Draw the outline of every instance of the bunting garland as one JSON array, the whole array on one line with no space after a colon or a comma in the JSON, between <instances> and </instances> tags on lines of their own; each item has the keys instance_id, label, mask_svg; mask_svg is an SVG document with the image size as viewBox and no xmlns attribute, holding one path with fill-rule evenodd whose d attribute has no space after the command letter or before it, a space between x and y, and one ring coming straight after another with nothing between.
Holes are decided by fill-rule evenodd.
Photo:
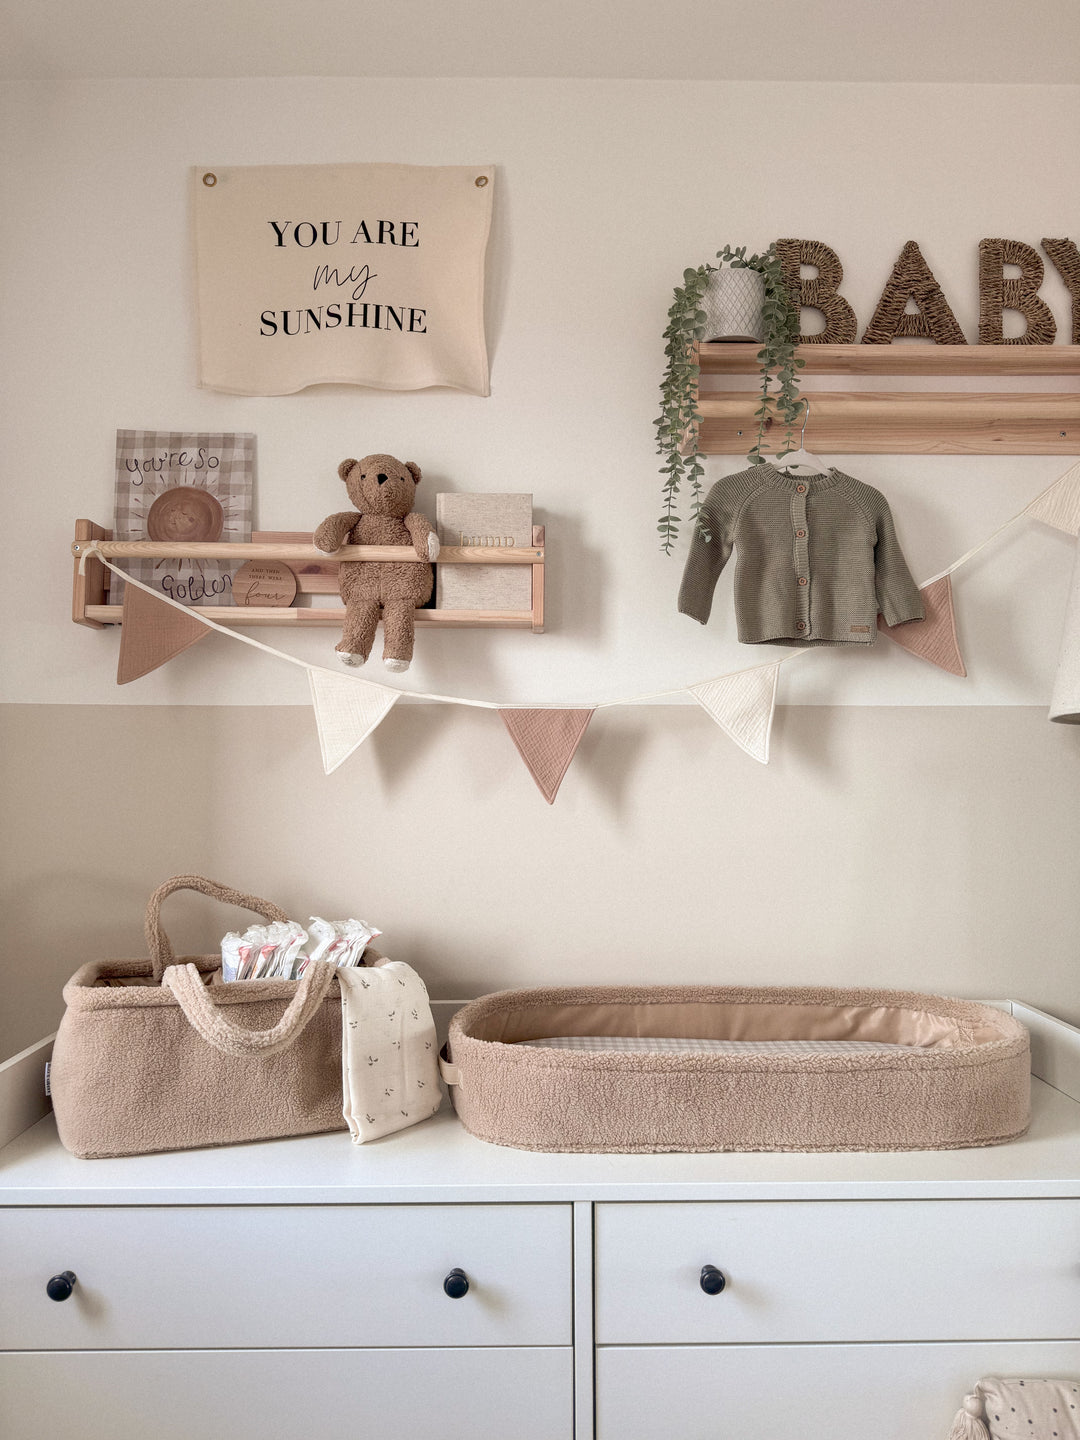
<instances>
[{"instance_id":1,"label":"bunting garland","mask_svg":"<svg viewBox=\"0 0 1080 1440\"><path fill-rule=\"evenodd\" d=\"M878 629L909 652L948 672L964 678L968 674L958 644L950 574L946 574L920 588L924 611L924 621L890 626L878 615Z\"/></svg>"},{"instance_id":2,"label":"bunting garland","mask_svg":"<svg viewBox=\"0 0 1080 1440\"><path fill-rule=\"evenodd\" d=\"M808 647L794 649L780 659L670 690L578 707L522 707L420 692L406 692L309 663L208 618L194 615L188 606L156 592L120 570L90 541L80 557L80 571L91 556L126 582L117 681L121 685L149 673L214 630L307 670L324 771L331 775L376 729L404 692L419 700L498 710L509 735L547 803L553 803L595 710L689 694L732 741L758 762L767 765L780 666L811 651ZM1006 523L920 587L926 619L890 628L878 617L879 630L910 653L959 678L967 675L958 640L951 575L1024 515L1080 537L1080 461ZM1051 719L1080 720L1080 555L1066 622L1061 665L1051 710Z\"/></svg>"},{"instance_id":3,"label":"bunting garland","mask_svg":"<svg viewBox=\"0 0 1080 1440\"><path fill-rule=\"evenodd\" d=\"M400 697L401 692L372 682L358 685L348 677L314 667L308 672L324 770L327 775L336 770L375 729Z\"/></svg>"},{"instance_id":4,"label":"bunting garland","mask_svg":"<svg viewBox=\"0 0 1080 1440\"><path fill-rule=\"evenodd\" d=\"M125 684L152 672L205 637L209 632L209 627L185 607L176 607L152 590L125 586L122 608L122 625L117 674L117 685Z\"/></svg>"},{"instance_id":5,"label":"bunting garland","mask_svg":"<svg viewBox=\"0 0 1080 1440\"><path fill-rule=\"evenodd\" d=\"M1080 534L1080 461L1057 481L1033 500L1022 513L1075 536Z\"/></svg>"},{"instance_id":6,"label":"bunting garland","mask_svg":"<svg viewBox=\"0 0 1080 1440\"><path fill-rule=\"evenodd\" d=\"M570 709L538 708L528 709L500 708L499 713L525 764L548 804L553 804L559 788L593 714L593 709Z\"/></svg>"},{"instance_id":7,"label":"bunting garland","mask_svg":"<svg viewBox=\"0 0 1080 1440\"><path fill-rule=\"evenodd\" d=\"M767 764L778 676L781 661L738 672L690 687L689 692L734 742L761 764Z\"/></svg>"}]
</instances>

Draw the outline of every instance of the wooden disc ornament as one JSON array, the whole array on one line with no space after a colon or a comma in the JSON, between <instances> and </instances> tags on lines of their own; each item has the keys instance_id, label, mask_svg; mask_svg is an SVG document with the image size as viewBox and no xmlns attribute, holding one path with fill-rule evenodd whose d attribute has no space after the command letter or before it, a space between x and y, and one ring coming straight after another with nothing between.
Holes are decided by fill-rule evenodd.
<instances>
[{"instance_id":1,"label":"wooden disc ornament","mask_svg":"<svg viewBox=\"0 0 1080 1440\"><path fill-rule=\"evenodd\" d=\"M150 507L145 524L149 540L164 543L211 542L220 538L224 527L224 512L218 499L204 489L190 486L171 486L158 495Z\"/></svg>"},{"instance_id":2,"label":"wooden disc ornament","mask_svg":"<svg viewBox=\"0 0 1080 1440\"><path fill-rule=\"evenodd\" d=\"M297 578L289 567L282 562L263 560L250 560L243 563L234 575L232 590L234 605L245 606L286 607L292 604L297 590Z\"/></svg>"}]
</instances>

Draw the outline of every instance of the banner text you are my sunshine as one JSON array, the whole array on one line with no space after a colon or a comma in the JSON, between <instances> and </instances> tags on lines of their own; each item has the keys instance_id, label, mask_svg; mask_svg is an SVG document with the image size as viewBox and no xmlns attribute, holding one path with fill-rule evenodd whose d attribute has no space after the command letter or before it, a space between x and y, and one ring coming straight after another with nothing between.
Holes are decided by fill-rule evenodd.
<instances>
[{"instance_id":1,"label":"banner text you are my sunshine","mask_svg":"<svg viewBox=\"0 0 1080 1440\"><path fill-rule=\"evenodd\" d=\"M263 310L260 319L260 336L296 336L340 327L392 331L408 334L426 334L426 310L412 306L377 303L362 299L370 282L378 277L367 265L334 266L324 263L315 267L311 291L323 289L346 297L312 307ZM277 248L298 247L303 250L331 247L342 242L342 221L268 221ZM361 221L347 245L388 245L404 248L419 247L418 221Z\"/></svg>"}]
</instances>

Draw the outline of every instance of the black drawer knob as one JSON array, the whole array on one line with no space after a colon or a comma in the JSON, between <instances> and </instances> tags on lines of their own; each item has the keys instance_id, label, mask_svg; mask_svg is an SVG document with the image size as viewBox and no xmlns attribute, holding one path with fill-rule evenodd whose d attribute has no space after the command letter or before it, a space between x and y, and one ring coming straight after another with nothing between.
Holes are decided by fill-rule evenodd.
<instances>
[{"instance_id":1,"label":"black drawer knob","mask_svg":"<svg viewBox=\"0 0 1080 1440\"><path fill-rule=\"evenodd\" d=\"M701 1269L700 1280L701 1289L707 1294L714 1295L721 1293L726 1285L726 1278L720 1270L711 1264L707 1264Z\"/></svg>"},{"instance_id":2,"label":"black drawer knob","mask_svg":"<svg viewBox=\"0 0 1080 1440\"><path fill-rule=\"evenodd\" d=\"M67 1300L71 1295L77 1282L77 1278L74 1272L67 1270L52 1277L47 1283L46 1290L48 1297L54 1301L59 1302Z\"/></svg>"},{"instance_id":3,"label":"black drawer knob","mask_svg":"<svg viewBox=\"0 0 1080 1440\"><path fill-rule=\"evenodd\" d=\"M443 1282L443 1290L450 1298L459 1299L465 1296L469 1289L469 1280L464 1271L459 1268L454 1268L448 1273Z\"/></svg>"}]
</instances>

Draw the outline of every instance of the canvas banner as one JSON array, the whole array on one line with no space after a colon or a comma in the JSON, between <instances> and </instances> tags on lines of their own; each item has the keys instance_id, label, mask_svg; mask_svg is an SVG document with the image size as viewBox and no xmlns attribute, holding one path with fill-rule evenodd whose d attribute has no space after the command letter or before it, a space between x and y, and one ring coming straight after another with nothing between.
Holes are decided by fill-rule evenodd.
<instances>
[{"instance_id":1,"label":"canvas banner","mask_svg":"<svg viewBox=\"0 0 1080 1440\"><path fill-rule=\"evenodd\" d=\"M442 386L487 396L489 387L483 320L485 250L490 229L494 167L347 164L307 166L196 167L192 174L201 387L259 396L290 394L319 383L348 383L393 391Z\"/></svg>"}]
</instances>

